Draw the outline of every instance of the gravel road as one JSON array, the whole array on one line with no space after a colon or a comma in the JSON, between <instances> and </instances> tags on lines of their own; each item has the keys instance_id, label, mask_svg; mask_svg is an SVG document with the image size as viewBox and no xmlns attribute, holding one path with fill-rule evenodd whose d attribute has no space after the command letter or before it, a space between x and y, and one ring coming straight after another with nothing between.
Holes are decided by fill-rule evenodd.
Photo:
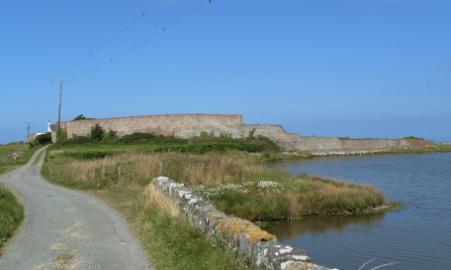
<instances>
[{"instance_id":1,"label":"gravel road","mask_svg":"<svg viewBox=\"0 0 451 270\"><path fill-rule=\"evenodd\" d=\"M143 251L138 242L131 233L125 220L106 204L91 196L50 184L41 177L40 171L45 153L45 149L41 149L33 157L28 164L16 170L1 177L0 181L18 195L25 205L25 219L14 238L13 238L0 257L0 270L74 270L78 269L89 270L131 270L152 269Z\"/></svg>"}]
</instances>

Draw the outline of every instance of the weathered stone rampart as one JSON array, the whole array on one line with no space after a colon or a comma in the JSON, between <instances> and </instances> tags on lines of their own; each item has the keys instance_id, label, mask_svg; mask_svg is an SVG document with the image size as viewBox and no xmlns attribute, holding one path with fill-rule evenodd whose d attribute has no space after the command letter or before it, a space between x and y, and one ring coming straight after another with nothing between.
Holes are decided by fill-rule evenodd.
<instances>
[{"instance_id":1,"label":"weathered stone rampart","mask_svg":"<svg viewBox=\"0 0 451 270\"><path fill-rule=\"evenodd\" d=\"M329 270L329 269L312 263L303 250L278 244L276 237L262 230L251 222L246 220L227 215L217 209L207 201L193 193L189 188L166 177L157 177L151 184L158 190L176 203L179 207L182 213L190 222L194 227L218 239L235 252L246 259L250 263L254 265L259 269L270 270Z\"/></svg>"},{"instance_id":2,"label":"weathered stone rampart","mask_svg":"<svg viewBox=\"0 0 451 270\"><path fill-rule=\"evenodd\" d=\"M312 137L300 136L299 134L286 132L281 125L266 125L244 124L243 119L241 115L201 114L173 114L169 115L161 115L111 118L63 122L62 125L65 128L69 138L76 136L85 136L89 134L92 127L99 123L105 130L113 130L117 132L119 136L122 136L138 132L152 133L167 136L174 136L182 138L189 138L198 136L203 132L213 133L215 136L226 135L236 138L244 138L251 135L268 137L282 147L285 151L294 151L315 153L319 155L337 153L335 154L372 153L392 149L413 147L431 145L432 142L420 139L351 139L335 137Z\"/></svg>"}]
</instances>

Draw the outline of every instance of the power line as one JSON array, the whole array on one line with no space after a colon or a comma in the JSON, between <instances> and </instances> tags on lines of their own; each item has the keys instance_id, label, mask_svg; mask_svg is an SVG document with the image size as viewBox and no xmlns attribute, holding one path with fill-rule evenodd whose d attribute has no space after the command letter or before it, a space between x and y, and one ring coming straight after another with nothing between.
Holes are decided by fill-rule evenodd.
<instances>
[{"instance_id":1,"label":"power line","mask_svg":"<svg viewBox=\"0 0 451 270\"><path fill-rule=\"evenodd\" d=\"M133 26L135 25L144 17L150 12L158 6L161 0L158 0L151 5L147 8L140 12L138 16L136 17L123 27L117 31L104 43L91 51L81 60L77 61L65 70L62 74L66 76L71 73L72 70L78 66L82 65L84 63L89 59L93 57L100 51L104 49L118 39Z\"/></svg>"},{"instance_id":2,"label":"power line","mask_svg":"<svg viewBox=\"0 0 451 270\"><path fill-rule=\"evenodd\" d=\"M159 27L152 33L138 43L133 44L128 46L128 48L124 50L120 53L115 56L110 56L107 60L102 63L92 67L94 70L94 72L97 72L107 65L111 64L133 51L147 43L154 38L159 35L166 32L173 27L181 23L185 19L193 15L201 10L214 1L210 0L206 0L201 3L180 16L176 18L168 23L164 24ZM81 79L84 75L89 72L86 71L78 76L70 78L67 82L69 84Z\"/></svg>"}]
</instances>

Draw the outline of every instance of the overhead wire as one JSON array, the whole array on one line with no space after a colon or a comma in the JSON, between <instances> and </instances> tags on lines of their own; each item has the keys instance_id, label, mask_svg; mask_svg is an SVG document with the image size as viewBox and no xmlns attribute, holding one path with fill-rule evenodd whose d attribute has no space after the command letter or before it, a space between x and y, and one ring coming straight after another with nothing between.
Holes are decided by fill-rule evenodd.
<instances>
[{"instance_id":1,"label":"overhead wire","mask_svg":"<svg viewBox=\"0 0 451 270\"><path fill-rule=\"evenodd\" d=\"M206 0L208 1L203 1L198 5L169 22L158 27L152 33L142 40L140 42L129 45L127 48L115 56L111 56L107 59L101 63L91 68L96 72L100 71L106 66L113 63L140 47L146 44L157 36L168 31L168 30L181 23L185 19L195 14L213 2L212 0ZM89 72L86 69L83 73L78 76L75 76L68 79L67 82L69 84L79 80Z\"/></svg>"},{"instance_id":2,"label":"overhead wire","mask_svg":"<svg viewBox=\"0 0 451 270\"><path fill-rule=\"evenodd\" d=\"M135 17L129 22L117 31L115 31L113 35L105 42L89 52L83 59L78 60L72 63L71 65L64 69L60 76L66 77L77 67L82 65L92 58L98 53L102 50L106 48L117 40L126 32L134 26L139 22L160 4L161 0L157 0L143 10L138 13L138 16ZM55 82L55 80L53 77L52 81Z\"/></svg>"}]
</instances>

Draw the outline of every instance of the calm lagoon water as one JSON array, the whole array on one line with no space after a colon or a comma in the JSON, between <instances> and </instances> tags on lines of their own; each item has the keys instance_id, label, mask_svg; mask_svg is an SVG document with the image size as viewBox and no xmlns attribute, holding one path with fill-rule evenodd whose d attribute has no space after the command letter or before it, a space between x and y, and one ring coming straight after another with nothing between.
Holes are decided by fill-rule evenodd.
<instances>
[{"instance_id":1,"label":"calm lagoon water","mask_svg":"<svg viewBox=\"0 0 451 270\"><path fill-rule=\"evenodd\" d=\"M343 217L315 218L305 221L272 224L265 229L275 234L282 242L305 249L307 253L317 263L342 270L357 270L366 261L373 258L378 259L366 269L370 269L376 265L395 261L399 264L383 268L389 270L451 270L451 153L439 153L435 154L399 155L389 155L319 159L307 161L286 162L279 164L281 168L294 174L303 173L373 185L382 190L388 199L400 201L406 205L404 209L383 214L359 217Z\"/></svg>"}]
</instances>

